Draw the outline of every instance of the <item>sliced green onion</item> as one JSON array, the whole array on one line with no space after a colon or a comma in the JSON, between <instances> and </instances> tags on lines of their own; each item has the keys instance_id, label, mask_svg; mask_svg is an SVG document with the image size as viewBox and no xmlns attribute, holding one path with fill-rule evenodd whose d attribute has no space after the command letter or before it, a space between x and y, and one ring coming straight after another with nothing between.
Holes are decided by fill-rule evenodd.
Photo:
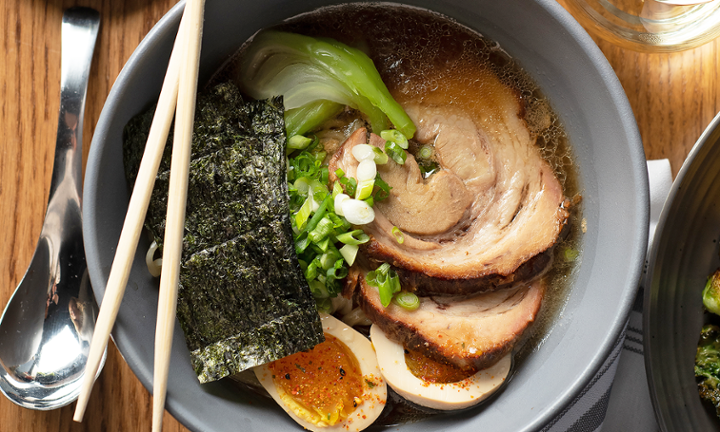
<instances>
[{"instance_id":1,"label":"sliced green onion","mask_svg":"<svg viewBox=\"0 0 720 432\"><path fill-rule=\"evenodd\" d=\"M310 143L312 143L313 139L300 135L293 135L288 139L287 144L288 149L301 150L307 148Z\"/></svg>"},{"instance_id":2,"label":"sliced green onion","mask_svg":"<svg viewBox=\"0 0 720 432\"><path fill-rule=\"evenodd\" d=\"M410 292L402 291L397 294L392 300L399 306L407 310L414 310L418 308L420 304L419 298L415 294Z\"/></svg>"},{"instance_id":3,"label":"sliced green onion","mask_svg":"<svg viewBox=\"0 0 720 432\"><path fill-rule=\"evenodd\" d=\"M329 172L328 167L324 166L320 169L320 181L323 185L327 185L329 181Z\"/></svg>"},{"instance_id":4,"label":"sliced green onion","mask_svg":"<svg viewBox=\"0 0 720 432\"><path fill-rule=\"evenodd\" d=\"M335 199L338 195L343 193L343 189L340 183L336 181L336 182L333 183L332 196ZM335 205L336 207L338 206L336 205Z\"/></svg>"},{"instance_id":5,"label":"sliced green onion","mask_svg":"<svg viewBox=\"0 0 720 432\"><path fill-rule=\"evenodd\" d=\"M368 206L373 207L374 205L374 198L371 196L363 200L363 202L367 203Z\"/></svg>"},{"instance_id":6,"label":"sliced green onion","mask_svg":"<svg viewBox=\"0 0 720 432\"><path fill-rule=\"evenodd\" d=\"M333 224L333 229L337 231L337 233L342 233L346 231L351 228L351 224L350 224L343 218L342 218L335 213L328 213L328 217L332 220Z\"/></svg>"},{"instance_id":7,"label":"sliced green onion","mask_svg":"<svg viewBox=\"0 0 720 432\"><path fill-rule=\"evenodd\" d=\"M318 280L313 280L309 282L310 289L313 295L316 299L324 299L329 297L329 293L324 283L323 283Z\"/></svg>"},{"instance_id":8,"label":"sliced green onion","mask_svg":"<svg viewBox=\"0 0 720 432\"><path fill-rule=\"evenodd\" d=\"M403 244L404 242L404 235L400 229L396 226L393 226L393 227L391 231L396 240L399 244Z\"/></svg>"},{"instance_id":9,"label":"sliced green onion","mask_svg":"<svg viewBox=\"0 0 720 432\"><path fill-rule=\"evenodd\" d=\"M377 174L377 168L375 162L372 160L364 160L358 164L356 172L356 178L359 183L366 180L374 180Z\"/></svg>"},{"instance_id":10,"label":"sliced green onion","mask_svg":"<svg viewBox=\"0 0 720 432\"><path fill-rule=\"evenodd\" d=\"M347 245L357 245L367 243L369 240L369 236L362 231L364 230L357 230L347 232L336 236L337 240Z\"/></svg>"},{"instance_id":11,"label":"sliced green onion","mask_svg":"<svg viewBox=\"0 0 720 432\"><path fill-rule=\"evenodd\" d=\"M327 270L326 275L326 280L328 281L332 281L345 278L348 274L348 269L343 265L345 260L342 258L336 260L333 266ZM326 286L329 284L326 281Z\"/></svg>"},{"instance_id":12,"label":"sliced green onion","mask_svg":"<svg viewBox=\"0 0 720 432\"><path fill-rule=\"evenodd\" d=\"M339 179L340 183L344 186L345 192L347 194L351 196L355 195L356 188L357 186L357 182L354 178L350 177L343 177Z\"/></svg>"},{"instance_id":13,"label":"sliced green onion","mask_svg":"<svg viewBox=\"0 0 720 432\"><path fill-rule=\"evenodd\" d=\"M575 249L571 248L566 248L564 251L564 258L566 262L571 262L576 260L579 255L579 251Z\"/></svg>"},{"instance_id":14,"label":"sliced green onion","mask_svg":"<svg viewBox=\"0 0 720 432\"><path fill-rule=\"evenodd\" d=\"M367 198L371 196L374 186L374 182L376 181L372 178L368 180L364 180L360 181L356 189L355 199L362 200Z\"/></svg>"},{"instance_id":15,"label":"sliced green onion","mask_svg":"<svg viewBox=\"0 0 720 432\"><path fill-rule=\"evenodd\" d=\"M351 224L358 225L363 225L372 222L375 218L374 210L364 201L355 199L349 199L342 202L342 209L344 216Z\"/></svg>"},{"instance_id":16,"label":"sliced green onion","mask_svg":"<svg viewBox=\"0 0 720 432\"><path fill-rule=\"evenodd\" d=\"M321 251L326 252L327 252L328 249L330 245L330 240L331 242L330 235L323 240L317 243L316 244Z\"/></svg>"},{"instance_id":17,"label":"sliced green onion","mask_svg":"<svg viewBox=\"0 0 720 432\"><path fill-rule=\"evenodd\" d=\"M385 144L385 151L389 157L393 159L396 163L403 166L407 157L405 150L395 143L388 140Z\"/></svg>"},{"instance_id":18,"label":"sliced green onion","mask_svg":"<svg viewBox=\"0 0 720 432\"><path fill-rule=\"evenodd\" d=\"M307 177L299 177L293 184L293 186L297 191L300 195L307 196L310 183L311 179Z\"/></svg>"},{"instance_id":19,"label":"sliced green onion","mask_svg":"<svg viewBox=\"0 0 720 432\"><path fill-rule=\"evenodd\" d=\"M426 145L422 147L421 148L418 154L420 158L425 159L429 159L431 158L433 154L433 150L431 146Z\"/></svg>"},{"instance_id":20,"label":"sliced green onion","mask_svg":"<svg viewBox=\"0 0 720 432\"><path fill-rule=\"evenodd\" d=\"M302 230L311 213L313 209L314 200L312 196L308 196L298 212L296 213L295 218L295 223L298 229Z\"/></svg>"},{"instance_id":21,"label":"sliced green onion","mask_svg":"<svg viewBox=\"0 0 720 432\"><path fill-rule=\"evenodd\" d=\"M395 271L391 269L389 263L384 263L375 270L370 272L366 276L366 282L371 286L378 288L381 301L383 307L387 307L390 303L392 301L393 295L401 290L398 274Z\"/></svg>"},{"instance_id":22,"label":"sliced green onion","mask_svg":"<svg viewBox=\"0 0 720 432\"><path fill-rule=\"evenodd\" d=\"M347 263L351 266L353 265L357 255L359 248L356 244L346 244L338 250L339 251Z\"/></svg>"},{"instance_id":23,"label":"sliced green onion","mask_svg":"<svg viewBox=\"0 0 720 432\"><path fill-rule=\"evenodd\" d=\"M310 240L309 240L306 232L303 232L300 236L295 242L295 250L298 255L304 252L310 244Z\"/></svg>"},{"instance_id":24,"label":"sliced green onion","mask_svg":"<svg viewBox=\"0 0 720 432\"><path fill-rule=\"evenodd\" d=\"M339 169L336 169L335 173L338 178L340 178L344 177L345 173L344 172L341 168L337 168Z\"/></svg>"},{"instance_id":25,"label":"sliced green onion","mask_svg":"<svg viewBox=\"0 0 720 432\"><path fill-rule=\"evenodd\" d=\"M305 271L305 277L307 281L312 281L317 278L318 274L318 273L317 269L321 267L319 259L317 257L311 261Z\"/></svg>"},{"instance_id":26,"label":"sliced green onion","mask_svg":"<svg viewBox=\"0 0 720 432\"><path fill-rule=\"evenodd\" d=\"M323 151L318 151L313 153L316 160L322 163L327 155L327 152Z\"/></svg>"},{"instance_id":27,"label":"sliced green onion","mask_svg":"<svg viewBox=\"0 0 720 432\"><path fill-rule=\"evenodd\" d=\"M298 259L298 261L303 272L304 273L308 266L307 262L301 259Z\"/></svg>"},{"instance_id":28,"label":"sliced green onion","mask_svg":"<svg viewBox=\"0 0 720 432\"><path fill-rule=\"evenodd\" d=\"M358 144L351 148L353 149L350 151L356 160L356 161L361 162L365 160L374 160L374 154L373 149L374 147L367 144Z\"/></svg>"},{"instance_id":29,"label":"sliced green onion","mask_svg":"<svg viewBox=\"0 0 720 432\"><path fill-rule=\"evenodd\" d=\"M377 202L385 199L389 196L390 191L392 188L381 178L379 174L375 177L375 185L379 188L376 193L375 191L374 198Z\"/></svg>"},{"instance_id":30,"label":"sliced green onion","mask_svg":"<svg viewBox=\"0 0 720 432\"><path fill-rule=\"evenodd\" d=\"M329 203L332 198L328 195L319 206L315 213L308 223L308 224L305 230L309 232L315 229L318 224L325 214Z\"/></svg>"},{"instance_id":31,"label":"sliced green onion","mask_svg":"<svg viewBox=\"0 0 720 432\"><path fill-rule=\"evenodd\" d=\"M346 194L342 193L340 193L334 197L334 203L335 213L339 215L340 216L344 216L344 213L342 209L342 203L346 200L351 198ZM335 184L338 185L337 181Z\"/></svg>"},{"instance_id":32,"label":"sliced green onion","mask_svg":"<svg viewBox=\"0 0 720 432\"><path fill-rule=\"evenodd\" d=\"M400 146L401 148L406 149L408 148L408 140L406 136L399 131L395 129L385 130L381 131L380 135L384 140L393 142Z\"/></svg>"},{"instance_id":33,"label":"sliced green onion","mask_svg":"<svg viewBox=\"0 0 720 432\"><path fill-rule=\"evenodd\" d=\"M329 217L325 216L319 222L314 229L308 232L308 237L312 243L316 244L328 237L333 230L333 222Z\"/></svg>"},{"instance_id":34,"label":"sliced green onion","mask_svg":"<svg viewBox=\"0 0 720 432\"><path fill-rule=\"evenodd\" d=\"M324 271L326 271L333 267L336 261L339 257L334 251L330 250L323 254L320 258L320 263Z\"/></svg>"},{"instance_id":35,"label":"sliced green onion","mask_svg":"<svg viewBox=\"0 0 720 432\"><path fill-rule=\"evenodd\" d=\"M312 191L312 195L315 197L316 201L320 202L330 193L326 185L328 183L323 183L319 180L315 179L311 179L309 182L309 187Z\"/></svg>"},{"instance_id":36,"label":"sliced green onion","mask_svg":"<svg viewBox=\"0 0 720 432\"><path fill-rule=\"evenodd\" d=\"M374 162L378 165L382 165L386 164L389 159L387 154L384 153L380 148L372 146L372 150L373 148L374 158Z\"/></svg>"}]
</instances>

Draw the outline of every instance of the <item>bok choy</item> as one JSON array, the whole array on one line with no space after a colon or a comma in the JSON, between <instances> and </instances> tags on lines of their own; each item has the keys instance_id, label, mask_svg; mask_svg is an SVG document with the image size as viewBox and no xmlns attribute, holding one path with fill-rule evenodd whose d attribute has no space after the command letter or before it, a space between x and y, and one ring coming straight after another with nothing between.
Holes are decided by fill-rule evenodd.
<instances>
[{"instance_id":1,"label":"bok choy","mask_svg":"<svg viewBox=\"0 0 720 432\"><path fill-rule=\"evenodd\" d=\"M337 113L345 104L366 114L373 130L378 132L389 128L390 122L409 139L415 134L415 126L400 105L393 99L370 58L360 50L348 46L332 39L318 38L278 31L267 31L257 34L245 54L240 69L240 80L244 91L253 98L260 99L282 95L286 112L286 128L289 136L306 133Z\"/></svg>"}]
</instances>

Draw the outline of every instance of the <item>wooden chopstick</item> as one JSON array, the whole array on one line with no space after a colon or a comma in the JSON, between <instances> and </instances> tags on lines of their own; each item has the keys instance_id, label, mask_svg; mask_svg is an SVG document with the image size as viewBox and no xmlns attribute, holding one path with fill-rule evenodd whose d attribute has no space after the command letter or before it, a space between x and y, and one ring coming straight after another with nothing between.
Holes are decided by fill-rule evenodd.
<instances>
[{"instance_id":1,"label":"wooden chopstick","mask_svg":"<svg viewBox=\"0 0 720 432\"><path fill-rule=\"evenodd\" d=\"M76 423L82 421L93 385L108 342L109 336L113 326L123 297L152 192L156 176L165 146L176 106L180 71L183 49L181 42L182 37L177 37L173 49L149 133L147 142L128 208L109 276L104 297L100 308L91 343L85 372L73 419ZM186 19L184 14L177 34L184 34L185 23Z\"/></svg>"},{"instance_id":2,"label":"wooden chopstick","mask_svg":"<svg viewBox=\"0 0 720 432\"><path fill-rule=\"evenodd\" d=\"M184 49L179 81L178 95L173 148L169 184L168 203L163 250L163 262L160 283L160 290L155 341L152 432L161 432L164 409L176 311L180 268L184 230L190 160L201 42L203 25L204 0L187 0L184 14L187 18L187 30L177 36L184 39Z\"/></svg>"}]
</instances>

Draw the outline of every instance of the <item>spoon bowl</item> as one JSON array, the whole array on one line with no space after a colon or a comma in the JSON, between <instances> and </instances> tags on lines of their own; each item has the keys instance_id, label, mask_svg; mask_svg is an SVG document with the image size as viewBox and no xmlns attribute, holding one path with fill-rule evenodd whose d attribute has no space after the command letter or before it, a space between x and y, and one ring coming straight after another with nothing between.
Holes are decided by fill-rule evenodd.
<instances>
[{"instance_id":1,"label":"spoon bowl","mask_svg":"<svg viewBox=\"0 0 720 432\"><path fill-rule=\"evenodd\" d=\"M7 305L0 321L0 390L13 402L26 408L48 410L67 405L77 398L84 371L97 312L97 306L90 287L83 244L81 204L82 190L82 127L89 70L99 26L99 12L86 8L71 8L64 13L62 25L62 50L61 99L54 164L47 211L38 243L28 270Z\"/></svg>"}]
</instances>

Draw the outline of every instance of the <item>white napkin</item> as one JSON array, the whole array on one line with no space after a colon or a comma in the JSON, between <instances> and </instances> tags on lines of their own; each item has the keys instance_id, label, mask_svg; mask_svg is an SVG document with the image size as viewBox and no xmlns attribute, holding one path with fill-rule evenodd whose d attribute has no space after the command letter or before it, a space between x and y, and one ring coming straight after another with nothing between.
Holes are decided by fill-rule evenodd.
<instances>
[{"instance_id":1,"label":"white napkin","mask_svg":"<svg viewBox=\"0 0 720 432\"><path fill-rule=\"evenodd\" d=\"M652 406L646 377L643 353L642 319L644 290L641 286L636 297L626 328L615 345L610 355L594 378L575 400L556 418L542 429L542 432L614 432L621 431L644 432L659 432ZM647 164L650 190L650 202L649 251L661 211L672 185L672 175L669 160L649 160Z\"/></svg>"}]
</instances>

